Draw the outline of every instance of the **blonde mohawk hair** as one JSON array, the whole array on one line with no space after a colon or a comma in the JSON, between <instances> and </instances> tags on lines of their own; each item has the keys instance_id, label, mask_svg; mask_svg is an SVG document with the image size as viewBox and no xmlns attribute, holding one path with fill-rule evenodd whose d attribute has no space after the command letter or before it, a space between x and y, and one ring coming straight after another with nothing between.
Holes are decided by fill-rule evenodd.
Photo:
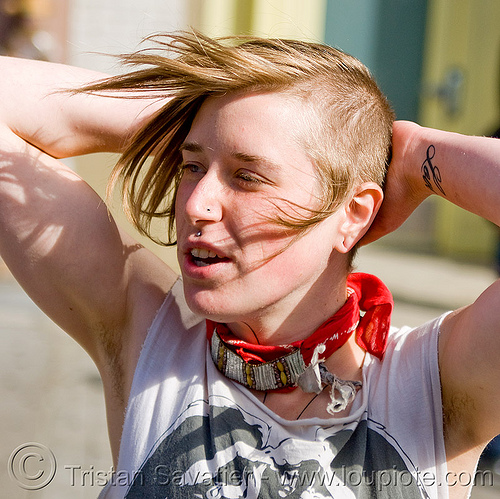
<instances>
[{"instance_id":1,"label":"blonde mohawk hair","mask_svg":"<svg viewBox=\"0 0 500 499\"><path fill-rule=\"evenodd\" d=\"M305 229L322 220L334 212L356 182L373 180L382 185L385 175L390 149L393 114L387 101L376 85L367 68L355 58L326 45L294 40L232 37L213 39L197 32L182 32L170 35L156 35L146 38L154 46L119 57L126 66L138 67L131 72L107 79L78 90L85 92L99 92L118 91L136 97L170 99L130 140L111 176L108 192L120 181L125 212L139 231L160 244L175 245L175 195L180 178L181 146L201 105L209 97L238 92L286 92L309 101L312 109L304 147L316 164L323 194L322 207L318 209L302 208L310 211L309 217L287 214L277 217L277 222L290 228ZM150 233L153 218L168 218L168 238L163 242Z\"/></svg>"}]
</instances>

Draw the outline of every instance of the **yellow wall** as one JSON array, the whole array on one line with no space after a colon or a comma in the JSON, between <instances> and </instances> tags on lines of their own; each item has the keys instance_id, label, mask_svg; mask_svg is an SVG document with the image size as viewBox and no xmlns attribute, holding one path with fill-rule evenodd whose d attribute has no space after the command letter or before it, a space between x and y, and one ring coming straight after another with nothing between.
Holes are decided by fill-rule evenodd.
<instances>
[{"instance_id":1,"label":"yellow wall","mask_svg":"<svg viewBox=\"0 0 500 499\"><path fill-rule=\"evenodd\" d=\"M468 134L485 134L500 126L500 2L496 0L429 0L428 24L425 48L424 81L421 105L421 120L423 124ZM455 68L462 72L464 79L461 94L459 111L454 115L448 114L442 100L436 97L433 91L445 78L448 71Z\"/></svg>"},{"instance_id":2,"label":"yellow wall","mask_svg":"<svg viewBox=\"0 0 500 499\"><path fill-rule=\"evenodd\" d=\"M467 134L482 135L491 133L500 126L500 2L496 0L429 0L423 86L420 122L424 125ZM444 254L484 260L492 258L497 238L497 231L493 225L471 214L440 200L436 199L436 238L438 251ZM463 74L463 84L460 89L457 112L450 114L443 100L437 96L436 90L442 84L450 70L458 69Z\"/></svg>"},{"instance_id":3,"label":"yellow wall","mask_svg":"<svg viewBox=\"0 0 500 499\"><path fill-rule=\"evenodd\" d=\"M327 0L191 0L191 20L194 27L211 36L244 35L252 35L271 37L283 37L321 41L324 37L326 8Z\"/></svg>"}]
</instances>

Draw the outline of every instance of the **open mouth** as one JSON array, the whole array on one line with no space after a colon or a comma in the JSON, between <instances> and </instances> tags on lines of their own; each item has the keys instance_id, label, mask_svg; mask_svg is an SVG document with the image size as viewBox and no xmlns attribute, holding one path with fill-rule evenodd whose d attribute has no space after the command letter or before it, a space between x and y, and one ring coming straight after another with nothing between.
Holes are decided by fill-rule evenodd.
<instances>
[{"instance_id":1,"label":"open mouth","mask_svg":"<svg viewBox=\"0 0 500 499\"><path fill-rule=\"evenodd\" d=\"M200 267L207 266L226 261L230 260L227 258L218 256L216 253L210 250L199 248L193 248L190 252L193 261L196 266Z\"/></svg>"}]
</instances>

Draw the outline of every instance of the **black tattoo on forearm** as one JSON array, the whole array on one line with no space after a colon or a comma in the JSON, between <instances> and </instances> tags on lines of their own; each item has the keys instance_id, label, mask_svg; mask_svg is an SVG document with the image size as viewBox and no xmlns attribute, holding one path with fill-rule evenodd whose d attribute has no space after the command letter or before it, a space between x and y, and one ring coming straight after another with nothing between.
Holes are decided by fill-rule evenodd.
<instances>
[{"instance_id":1,"label":"black tattoo on forearm","mask_svg":"<svg viewBox=\"0 0 500 499\"><path fill-rule=\"evenodd\" d=\"M423 178L425 184L431 191L435 192L433 185L444 195L446 195L444 190L441 185L442 180L440 171L438 167L432 164L432 160L435 155L435 147L431 144L427 149L426 154L426 158L422 165L421 169Z\"/></svg>"}]
</instances>

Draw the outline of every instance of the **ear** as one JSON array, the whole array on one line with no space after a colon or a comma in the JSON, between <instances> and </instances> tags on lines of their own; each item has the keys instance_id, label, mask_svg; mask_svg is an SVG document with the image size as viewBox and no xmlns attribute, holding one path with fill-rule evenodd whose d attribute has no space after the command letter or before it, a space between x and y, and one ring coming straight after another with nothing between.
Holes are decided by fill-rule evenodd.
<instances>
[{"instance_id":1,"label":"ear","mask_svg":"<svg viewBox=\"0 0 500 499\"><path fill-rule=\"evenodd\" d=\"M367 232L375 217L383 201L383 192L380 186L373 182L365 182L356 187L351 197L347 200L343 206L344 214L344 220L340 229L340 237L335 248L342 253L348 253L363 236Z\"/></svg>"}]
</instances>

